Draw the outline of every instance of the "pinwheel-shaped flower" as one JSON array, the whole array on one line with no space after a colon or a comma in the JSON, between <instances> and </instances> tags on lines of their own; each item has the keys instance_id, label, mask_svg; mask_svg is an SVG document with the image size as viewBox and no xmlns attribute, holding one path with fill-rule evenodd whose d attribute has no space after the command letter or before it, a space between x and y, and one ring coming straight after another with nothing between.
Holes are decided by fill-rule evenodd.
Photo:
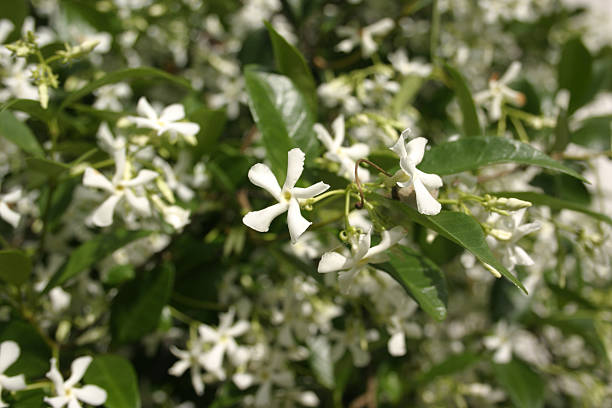
<instances>
[{"instance_id":1,"label":"pinwheel-shaped flower","mask_svg":"<svg viewBox=\"0 0 612 408\"><path fill-rule=\"evenodd\" d=\"M0 394L3 389L11 391L16 391L24 389L26 386L24 376L23 374L9 377L3 373L19 358L20 352L20 348L16 342L8 340L1 343L0 346ZM9 405L3 402L0 397L0 408L9 407Z\"/></svg>"},{"instance_id":2,"label":"pinwheel-shaped flower","mask_svg":"<svg viewBox=\"0 0 612 408\"><path fill-rule=\"evenodd\" d=\"M139 171L135 178L130 178L126 171L127 164L125 148L119 148L114 151L113 155L115 160L116 169L112 180L108 180L106 177L96 170L90 167L86 168L83 179L83 184L88 187L99 188L107 191L110 195L94 212L92 216L92 220L95 225L102 227L108 226L112 224L114 211L118 203L125 197L130 206L143 215L148 216L151 212L150 204L146 196L141 196L137 195L137 190L157 177L159 174L151 170L144 169Z\"/></svg>"},{"instance_id":3,"label":"pinwheel-shaped flower","mask_svg":"<svg viewBox=\"0 0 612 408\"><path fill-rule=\"evenodd\" d=\"M185 112L182 104L173 104L168 106L158 115L154 108L151 106L145 97L141 97L138 102L137 111L142 117L132 116L128 116L127 119L139 127L149 128L155 130L159 136L167 132L170 136L170 141L175 143L177 135L181 135L188 143L195 145L197 142L195 135L199 132L200 128L198 124L190 122L181 122L185 117Z\"/></svg>"},{"instance_id":4,"label":"pinwheel-shaped flower","mask_svg":"<svg viewBox=\"0 0 612 408\"><path fill-rule=\"evenodd\" d=\"M9 193L0 196L0 217L15 228L17 227L21 218L20 214L12 209L11 206L17 203L22 197L22 189L16 189Z\"/></svg>"},{"instance_id":5,"label":"pinwheel-shaped flower","mask_svg":"<svg viewBox=\"0 0 612 408\"><path fill-rule=\"evenodd\" d=\"M525 103L525 95L508 87L508 83L512 82L519 74L521 67L521 63L515 60L500 79L493 75L489 81L489 89L484 90L474 95L474 99L477 104L483 104L488 101L491 101L488 108L489 116L493 121L500 119L503 105L506 100L520 106Z\"/></svg>"},{"instance_id":6,"label":"pinwheel-shaped flower","mask_svg":"<svg viewBox=\"0 0 612 408\"><path fill-rule=\"evenodd\" d=\"M393 229L381 232L381 242L377 245L371 248L371 228L366 234L354 235L351 240L351 256L345 256L336 252L328 252L323 254L318 266L318 273L324 273L342 271L339 275L339 283L342 290L346 292L349 288L352 278L364 267L368 264L382 263L388 260L388 256L384 252L398 242L404 237L405 233L402 227L394 227Z\"/></svg>"},{"instance_id":7,"label":"pinwheel-shaped flower","mask_svg":"<svg viewBox=\"0 0 612 408\"><path fill-rule=\"evenodd\" d=\"M401 187L406 187L413 186L415 191L418 211L423 214L430 215L435 215L439 213L441 209L441 205L432 195L429 190L434 190L440 188L443 184L442 180L438 175L425 173L415 167L422 161L427 141L425 138L421 137L416 138L405 144L405 137L407 129L401 135L396 144L390 148L393 151L400 157L400 166L405 175L411 178L407 181L397 181L397 185Z\"/></svg>"},{"instance_id":8,"label":"pinwheel-shaped flower","mask_svg":"<svg viewBox=\"0 0 612 408\"><path fill-rule=\"evenodd\" d=\"M91 405L98 406L104 404L107 398L107 394L105 390L95 385L86 385L80 388L74 386L81 380L92 361L92 357L88 356L84 356L73 361L71 367L71 375L65 382L57 367L57 359L51 358L51 369L46 375L53 383L57 396L53 397L45 397L43 400L53 408L61 408L66 405L70 408L82 408L81 402Z\"/></svg>"},{"instance_id":9,"label":"pinwheel-shaped flower","mask_svg":"<svg viewBox=\"0 0 612 408\"><path fill-rule=\"evenodd\" d=\"M337 44L336 49L339 51L347 53L352 51L357 45L361 44L363 57L368 57L376 52L378 46L374 38L376 36L381 37L389 33L394 28L395 24L393 20L389 18L385 18L360 29L344 26L337 29L338 36L348 37Z\"/></svg>"},{"instance_id":10,"label":"pinwheel-shaped flower","mask_svg":"<svg viewBox=\"0 0 612 408\"><path fill-rule=\"evenodd\" d=\"M311 224L311 223L302 216L300 210L300 200L312 198L326 191L330 186L321 181L307 188L299 188L294 186L303 172L305 155L300 148L294 148L288 152L288 164L286 180L281 188L269 167L261 163L252 166L248 174L249 180L255 185L265 189L279 202L260 211L252 211L243 216L243 223L249 227L259 232L267 232L274 218L287 211L287 220L292 243L295 243Z\"/></svg>"},{"instance_id":11,"label":"pinwheel-shaped flower","mask_svg":"<svg viewBox=\"0 0 612 408\"><path fill-rule=\"evenodd\" d=\"M332 123L332 127L334 135L333 139L325 128L320 124L315 124L314 129L319 139L328 150L325 154L325 157L332 161L339 163L340 165L339 175L354 181L354 172L356 160L366 157L370 151L369 146L363 143L357 143L349 147L342 146L345 136L345 125L344 116L340 114ZM359 178L363 181L369 180L369 172L365 169L359 168Z\"/></svg>"}]
</instances>

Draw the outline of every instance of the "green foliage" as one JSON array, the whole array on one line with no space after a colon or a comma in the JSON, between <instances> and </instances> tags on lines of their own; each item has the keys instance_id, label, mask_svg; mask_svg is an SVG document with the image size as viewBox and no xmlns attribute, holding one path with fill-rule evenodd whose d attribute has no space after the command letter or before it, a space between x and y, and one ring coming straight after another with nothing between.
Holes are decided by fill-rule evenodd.
<instances>
[{"instance_id":1,"label":"green foliage","mask_svg":"<svg viewBox=\"0 0 612 408\"><path fill-rule=\"evenodd\" d=\"M44 152L42 148L34 135L28 127L20 121L11 113L7 111L0 112L0 135L16 145L25 152L37 156L43 156Z\"/></svg>"},{"instance_id":2,"label":"green foliage","mask_svg":"<svg viewBox=\"0 0 612 408\"><path fill-rule=\"evenodd\" d=\"M562 50L562 54L557 68L559 89L567 89L570 93L570 98L568 110L570 114L590 100L591 85L593 74L593 61L589 52L582 42L580 38L575 37L567 41Z\"/></svg>"},{"instance_id":3,"label":"green foliage","mask_svg":"<svg viewBox=\"0 0 612 408\"><path fill-rule=\"evenodd\" d=\"M6 282L18 286L28 281L32 271L32 266L31 261L28 255L18 250L12 250L0 250L0 278Z\"/></svg>"},{"instance_id":4,"label":"green foliage","mask_svg":"<svg viewBox=\"0 0 612 408\"><path fill-rule=\"evenodd\" d=\"M524 363L515 359L506 364L494 364L494 373L498 382L501 384L508 393L515 406L529 408L538 408L544 405L545 384L540 376L528 366Z\"/></svg>"},{"instance_id":5,"label":"green foliage","mask_svg":"<svg viewBox=\"0 0 612 408\"><path fill-rule=\"evenodd\" d=\"M84 377L85 382L99 386L107 391L108 398L104 405L109 408L140 408L141 404L137 376L130 362L124 358L116 355L100 355L95 356Z\"/></svg>"},{"instance_id":6,"label":"green foliage","mask_svg":"<svg viewBox=\"0 0 612 408\"><path fill-rule=\"evenodd\" d=\"M450 80L451 86L453 89L457 98L462 113L463 123L462 121L463 135L466 136L479 136L483 134L483 132L479 122L473 98L470 90L464 78L459 71L447 64L445 64L444 68Z\"/></svg>"}]
</instances>

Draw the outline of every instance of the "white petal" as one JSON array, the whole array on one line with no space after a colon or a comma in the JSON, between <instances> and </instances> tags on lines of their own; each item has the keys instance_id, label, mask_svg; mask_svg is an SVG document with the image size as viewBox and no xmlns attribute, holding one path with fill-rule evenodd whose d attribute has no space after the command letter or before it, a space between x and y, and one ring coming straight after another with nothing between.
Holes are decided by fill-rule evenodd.
<instances>
[{"instance_id":1,"label":"white petal","mask_svg":"<svg viewBox=\"0 0 612 408\"><path fill-rule=\"evenodd\" d=\"M422 160L427 142L427 139L422 137L418 137L407 143L406 147L407 155L409 162L415 165L420 163Z\"/></svg>"},{"instance_id":2,"label":"white petal","mask_svg":"<svg viewBox=\"0 0 612 408\"><path fill-rule=\"evenodd\" d=\"M292 243L295 244L299 238L306 230L312 223L307 220L301 215L299 203L296 199L291 199L289 203L288 216L287 214L288 227Z\"/></svg>"},{"instance_id":3,"label":"white petal","mask_svg":"<svg viewBox=\"0 0 612 408\"><path fill-rule=\"evenodd\" d=\"M371 229L365 234L360 234L356 243L353 247L354 258L357 260L360 260L364 258L370 249L371 241Z\"/></svg>"},{"instance_id":4,"label":"white petal","mask_svg":"<svg viewBox=\"0 0 612 408\"><path fill-rule=\"evenodd\" d=\"M501 364L509 363L512 358L512 349L510 343L505 343L496 351L493 357L493 361L496 363Z\"/></svg>"},{"instance_id":5,"label":"white petal","mask_svg":"<svg viewBox=\"0 0 612 408\"><path fill-rule=\"evenodd\" d=\"M403 332L397 332L392 335L388 342L388 350L390 355L395 356L402 356L406 354L405 336Z\"/></svg>"},{"instance_id":6,"label":"white petal","mask_svg":"<svg viewBox=\"0 0 612 408\"><path fill-rule=\"evenodd\" d=\"M15 203L19 200L20 200L22 196L22 192L21 188L18 188L2 196L1 202L2 200L6 203Z\"/></svg>"},{"instance_id":7,"label":"white petal","mask_svg":"<svg viewBox=\"0 0 612 408\"><path fill-rule=\"evenodd\" d=\"M179 349L175 346L174 345L170 345L169 349L172 354L178 358L184 360L188 360L191 354L187 351Z\"/></svg>"},{"instance_id":8,"label":"white petal","mask_svg":"<svg viewBox=\"0 0 612 408\"><path fill-rule=\"evenodd\" d=\"M138 212L144 216L150 216L151 210L150 204L148 198L145 196L137 196L129 189L125 189L125 196L130 206Z\"/></svg>"},{"instance_id":9,"label":"white petal","mask_svg":"<svg viewBox=\"0 0 612 408\"><path fill-rule=\"evenodd\" d=\"M54 397L48 398L50 397L44 397L44 402L50 405L54 408L61 408L65 406L68 402L70 399L69 397L61 396L56 396L58 397Z\"/></svg>"},{"instance_id":10,"label":"white petal","mask_svg":"<svg viewBox=\"0 0 612 408\"><path fill-rule=\"evenodd\" d=\"M404 136L405 132L402 132L402 133L396 142L390 149L391 150L397 154L400 158L407 157L407 153L406 149L405 140Z\"/></svg>"},{"instance_id":11,"label":"white petal","mask_svg":"<svg viewBox=\"0 0 612 408\"><path fill-rule=\"evenodd\" d=\"M345 136L345 123L344 116L341 114L333 121L331 125L334 135L333 145L337 148L341 146L344 140Z\"/></svg>"},{"instance_id":12,"label":"white petal","mask_svg":"<svg viewBox=\"0 0 612 408\"><path fill-rule=\"evenodd\" d=\"M202 395L204 392L204 384L200 370L199 366L193 366L190 373L191 374L191 378L192 384L197 395Z\"/></svg>"},{"instance_id":13,"label":"white petal","mask_svg":"<svg viewBox=\"0 0 612 408\"><path fill-rule=\"evenodd\" d=\"M191 366L191 363L187 360L178 360L172 365L168 371L169 374L175 376L179 377L180 376Z\"/></svg>"},{"instance_id":14,"label":"white petal","mask_svg":"<svg viewBox=\"0 0 612 408\"><path fill-rule=\"evenodd\" d=\"M317 271L320 273L325 273L338 271L350 268L352 263L348 258L336 252L327 252L323 254L321 259L319 263Z\"/></svg>"},{"instance_id":15,"label":"white petal","mask_svg":"<svg viewBox=\"0 0 612 408\"><path fill-rule=\"evenodd\" d=\"M115 161L115 172L113 177L112 182L115 186L117 184L123 179L127 163L126 156L126 151L125 147L123 148L113 150L113 157Z\"/></svg>"},{"instance_id":16,"label":"white petal","mask_svg":"<svg viewBox=\"0 0 612 408\"><path fill-rule=\"evenodd\" d=\"M94 385L86 385L81 388L73 388L72 390L78 399L90 405L96 406L101 405L106 402L107 398L107 392L103 389L98 386Z\"/></svg>"},{"instance_id":17,"label":"white petal","mask_svg":"<svg viewBox=\"0 0 612 408\"><path fill-rule=\"evenodd\" d=\"M288 207L287 203L278 203L258 211L251 211L244 216L242 220L245 225L259 232L267 232L272 221L279 215L287 211Z\"/></svg>"},{"instance_id":18,"label":"white petal","mask_svg":"<svg viewBox=\"0 0 612 408\"><path fill-rule=\"evenodd\" d=\"M18 344L12 340L8 340L0 343L0 374L4 373L8 367L12 365L19 357L20 353L20 349Z\"/></svg>"},{"instance_id":19,"label":"white petal","mask_svg":"<svg viewBox=\"0 0 612 408\"><path fill-rule=\"evenodd\" d=\"M264 189L270 193L277 201L281 201L281 189L274 175L269 167L262 163L258 163L251 167L248 173L248 177L251 182L255 185Z\"/></svg>"},{"instance_id":20,"label":"white petal","mask_svg":"<svg viewBox=\"0 0 612 408\"><path fill-rule=\"evenodd\" d=\"M166 130L175 132L182 135L187 136L194 136L200 131L200 127L197 123L189 122L176 122L170 124L166 126Z\"/></svg>"},{"instance_id":21,"label":"white petal","mask_svg":"<svg viewBox=\"0 0 612 408\"><path fill-rule=\"evenodd\" d=\"M425 187L419 178L414 178L413 183L415 190L418 211L422 214L429 215L434 215L438 214L441 210L441 205L431 194Z\"/></svg>"},{"instance_id":22,"label":"white petal","mask_svg":"<svg viewBox=\"0 0 612 408\"><path fill-rule=\"evenodd\" d=\"M10 391L17 391L26 388L25 379L23 374L18 375L10 377L4 377L0 382L2 387Z\"/></svg>"},{"instance_id":23,"label":"white petal","mask_svg":"<svg viewBox=\"0 0 612 408\"><path fill-rule=\"evenodd\" d=\"M249 387L253 384L254 380L254 379L253 375L246 373L237 373L232 376L232 379L235 385L241 390L243 390Z\"/></svg>"},{"instance_id":24,"label":"white petal","mask_svg":"<svg viewBox=\"0 0 612 408\"><path fill-rule=\"evenodd\" d=\"M503 94L496 94L491 102L489 113L490 118L494 121L500 119L501 117L501 109L503 101Z\"/></svg>"},{"instance_id":25,"label":"white petal","mask_svg":"<svg viewBox=\"0 0 612 408\"><path fill-rule=\"evenodd\" d=\"M330 188L329 185L322 182L319 182L306 188L302 188L294 187L291 192L294 197L301 199L311 198L316 196L324 192Z\"/></svg>"},{"instance_id":26,"label":"white petal","mask_svg":"<svg viewBox=\"0 0 612 408\"><path fill-rule=\"evenodd\" d=\"M18 225L21 218L20 214L14 211L4 203L5 202L0 201L0 218L4 219L8 223L14 227L12 228L17 228Z\"/></svg>"},{"instance_id":27,"label":"white petal","mask_svg":"<svg viewBox=\"0 0 612 408\"><path fill-rule=\"evenodd\" d=\"M98 171L90 167L85 169L83 180L83 185L90 187L103 189L111 193L115 192L114 191L114 187L112 183L103 175Z\"/></svg>"},{"instance_id":28,"label":"white petal","mask_svg":"<svg viewBox=\"0 0 612 408\"><path fill-rule=\"evenodd\" d=\"M101 227L105 227L111 225L113 221L113 216L115 208L122 196L120 195L111 195L95 210L92 216L92 220L95 225Z\"/></svg>"},{"instance_id":29,"label":"white petal","mask_svg":"<svg viewBox=\"0 0 612 408\"><path fill-rule=\"evenodd\" d=\"M429 189L435 189L440 188L443 184L442 179L438 175L434 174L425 173L417 169L416 168L415 177L419 178L424 185Z\"/></svg>"},{"instance_id":30,"label":"white petal","mask_svg":"<svg viewBox=\"0 0 612 408\"><path fill-rule=\"evenodd\" d=\"M247 321L243 320L240 320L227 331L227 335L228 335L232 337L237 337L243 335L245 332L249 330L250 325Z\"/></svg>"},{"instance_id":31,"label":"white petal","mask_svg":"<svg viewBox=\"0 0 612 408\"><path fill-rule=\"evenodd\" d=\"M50 367L51 365L49 372L46 373L46 377L50 379L53 383L57 391L58 390L63 389L64 385L63 377L61 375L57 367L57 361L55 358L51 358L50 363Z\"/></svg>"},{"instance_id":32,"label":"white petal","mask_svg":"<svg viewBox=\"0 0 612 408\"><path fill-rule=\"evenodd\" d=\"M512 260L514 264L518 265L529 266L534 265L535 262L533 260L529 255L524 249L517 245L513 249L513 255Z\"/></svg>"},{"instance_id":33,"label":"white petal","mask_svg":"<svg viewBox=\"0 0 612 408\"><path fill-rule=\"evenodd\" d=\"M198 327L198 331L201 338L204 342L217 342L219 338L219 335L217 331L208 325L202 324Z\"/></svg>"},{"instance_id":34,"label":"white petal","mask_svg":"<svg viewBox=\"0 0 612 408\"><path fill-rule=\"evenodd\" d=\"M383 231L381 234L382 238L380 243L374 247L370 248L365 257L368 258L379 254L388 249L394 245L402 239L406 234L405 230L401 227L397 226L389 230Z\"/></svg>"},{"instance_id":35,"label":"white petal","mask_svg":"<svg viewBox=\"0 0 612 408\"><path fill-rule=\"evenodd\" d=\"M372 36L370 32L364 30L362 33L362 39L361 37L362 47L362 54L364 57L368 57L374 53L375 53L377 49L377 45Z\"/></svg>"},{"instance_id":36,"label":"white petal","mask_svg":"<svg viewBox=\"0 0 612 408\"><path fill-rule=\"evenodd\" d=\"M499 82L503 84L507 84L512 81L517 77L520 72L521 68L521 63L518 61L514 61L510 66L505 73L501 78Z\"/></svg>"},{"instance_id":37,"label":"white petal","mask_svg":"<svg viewBox=\"0 0 612 408\"><path fill-rule=\"evenodd\" d=\"M261 384L255 396L255 406L262 407L270 405L271 399L271 387L272 385L270 379Z\"/></svg>"},{"instance_id":38,"label":"white petal","mask_svg":"<svg viewBox=\"0 0 612 408\"><path fill-rule=\"evenodd\" d=\"M137 108L137 112L142 116L144 116L153 121L157 121L158 117L157 114L153 108L149 103L145 97L140 97L138 103Z\"/></svg>"},{"instance_id":39,"label":"white petal","mask_svg":"<svg viewBox=\"0 0 612 408\"><path fill-rule=\"evenodd\" d=\"M159 119L164 122L175 122L184 118L185 117L185 113L183 105L179 104L173 104L166 107L162 112Z\"/></svg>"},{"instance_id":40,"label":"white petal","mask_svg":"<svg viewBox=\"0 0 612 408\"><path fill-rule=\"evenodd\" d=\"M343 152L352 159L356 161L358 159L367 157L370 152L369 146L363 143L357 143L349 147L343 148Z\"/></svg>"},{"instance_id":41,"label":"white petal","mask_svg":"<svg viewBox=\"0 0 612 408\"><path fill-rule=\"evenodd\" d=\"M352 51L356 44L354 40L351 38L347 38L336 45L335 49L342 52L347 53L351 51Z\"/></svg>"},{"instance_id":42,"label":"white petal","mask_svg":"<svg viewBox=\"0 0 612 408\"><path fill-rule=\"evenodd\" d=\"M303 151L298 148L294 148L288 152L288 160L287 175L283 187L283 191L287 191L293 188L301 175L303 171L304 165L305 155Z\"/></svg>"},{"instance_id":43,"label":"white petal","mask_svg":"<svg viewBox=\"0 0 612 408\"><path fill-rule=\"evenodd\" d=\"M221 369L223 362L223 358L225 351L225 347L224 343L217 343L213 348L199 357L199 361L201 365L210 371L217 371Z\"/></svg>"},{"instance_id":44,"label":"white petal","mask_svg":"<svg viewBox=\"0 0 612 408\"><path fill-rule=\"evenodd\" d=\"M82 408L82 406L76 397L77 396L71 396L73 397L69 397L68 406L68 408Z\"/></svg>"},{"instance_id":45,"label":"white petal","mask_svg":"<svg viewBox=\"0 0 612 408\"><path fill-rule=\"evenodd\" d=\"M333 151L335 147L332 139L329 133L321 124L317 123L313 126L313 129L317 135L317 137L323 144L327 150L332 151Z\"/></svg>"},{"instance_id":46,"label":"white petal","mask_svg":"<svg viewBox=\"0 0 612 408\"><path fill-rule=\"evenodd\" d=\"M394 25L394 21L390 18L384 18L364 28L368 31L373 35L384 35L393 29Z\"/></svg>"},{"instance_id":47,"label":"white petal","mask_svg":"<svg viewBox=\"0 0 612 408\"><path fill-rule=\"evenodd\" d=\"M66 380L65 384L66 388L74 386L77 382L81 380L92 361L93 360L91 356L84 356L76 359L72 362L71 367L71 376Z\"/></svg>"},{"instance_id":48,"label":"white petal","mask_svg":"<svg viewBox=\"0 0 612 408\"><path fill-rule=\"evenodd\" d=\"M521 225L517 228L517 232L519 233L521 237L541 229L541 224L538 222L532 222L534 223L530 223Z\"/></svg>"},{"instance_id":49,"label":"white petal","mask_svg":"<svg viewBox=\"0 0 612 408\"><path fill-rule=\"evenodd\" d=\"M157 172L147 169L143 169L138 172L137 176L129 180L123 181L122 184L125 187L132 187L146 184L150 182L159 176Z\"/></svg>"}]
</instances>

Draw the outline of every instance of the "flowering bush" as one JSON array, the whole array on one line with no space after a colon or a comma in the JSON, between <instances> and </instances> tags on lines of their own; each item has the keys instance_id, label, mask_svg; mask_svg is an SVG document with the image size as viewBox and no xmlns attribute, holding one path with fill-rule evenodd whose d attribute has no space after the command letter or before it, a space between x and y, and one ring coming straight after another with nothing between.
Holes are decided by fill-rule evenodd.
<instances>
[{"instance_id":1,"label":"flowering bush","mask_svg":"<svg viewBox=\"0 0 612 408\"><path fill-rule=\"evenodd\" d=\"M607 0L353 0L346 2L326 0L15 0L0 3L0 407L231 407L517 406L521 407L612 406L611 246L612 208L612 13Z\"/></svg>"}]
</instances>

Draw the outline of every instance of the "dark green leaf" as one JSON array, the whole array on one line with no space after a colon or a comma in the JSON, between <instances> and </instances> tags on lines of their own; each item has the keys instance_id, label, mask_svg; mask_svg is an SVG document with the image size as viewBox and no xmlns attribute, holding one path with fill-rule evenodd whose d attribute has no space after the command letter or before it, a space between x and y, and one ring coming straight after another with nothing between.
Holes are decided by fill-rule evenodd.
<instances>
[{"instance_id":1,"label":"dark green leaf","mask_svg":"<svg viewBox=\"0 0 612 408\"><path fill-rule=\"evenodd\" d=\"M463 122L462 124L464 136L479 136L483 134L483 132L480 126L473 98L465 80L461 74L454 68L447 64L445 64L444 68L451 82L451 86L456 94L460 109L462 113Z\"/></svg>"},{"instance_id":2,"label":"dark green leaf","mask_svg":"<svg viewBox=\"0 0 612 408\"><path fill-rule=\"evenodd\" d=\"M200 125L200 130L197 135L197 144L194 148L196 155L195 160L199 159L202 155L210 153L217 147L218 140L222 133L226 123L227 119L225 112L222 110L212 110L205 107L201 107L188 115L190 120Z\"/></svg>"},{"instance_id":3,"label":"dark green leaf","mask_svg":"<svg viewBox=\"0 0 612 408\"><path fill-rule=\"evenodd\" d=\"M422 77L415 75L410 75L402 79L400 89L394 97L391 105L394 116L399 116L406 108L406 106L410 105L421 87L424 81Z\"/></svg>"},{"instance_id":4,"label":"dark green leaf","mask_svg":"<svg viewBox=\"0 0 612 408\"><path fill-rule=\"evenodd\" d=\"M568 117L566 110L561 110L557 117L557 122L554 133L555 139L554 143L552 147L552 151L557 152L563 152L569 143L570 141L570 133Z\"/></svg>"},{"instance_id":5,"label":"dark green leaf","mask_svg":"<svg viewBox=\"0 0 612 408\"><path fill-rule=\"evenodd\" d=\"M377 265L375 266L386 271L405 288L408 292L430 316L439 321L445 320L447 312L447 303L448 297L445 276L435 263L414 251L408 248L398 245L391 249L388 253L390 259L388 263Z\"/></svg>"},{"instance_id":6,"label":"dark green leaf","mask_svg":"<svg viewBox=\"0 0 612 408\"><path fill-rule=\"evenodd\" d=\"M18 120L10 111L4 111L0 113L0 135L16 145L23 151L36 156L43 156L44 152L34 135L26 125Z\"/></svg>"},{"instance_id":7,"label":"dark green leaf","mask_svg":"<svg viewBox=\"0 0 612 408\"><path fill-rule=\"evenodd\" d=\"M304 98L308 106L311 113L316 117L317 107L317 100L316 85L314 79L305 59L298 49L289 43L267 22L265 22L272 43L276 65L279 72L291 79Z\"/></svg>"},{"instance_id":8,"label":"dark green leaf","mask_svg":"<svg viewBox=\"0 0 612 408\"><path fill-rule=\"evenodd\" d=\"M29 1L25 0L16 0L14 1L0 1L0 16L4 19L8 19L14 24L14 28L12 32L4 41L5 44L18 40L21 36L21 29L24 19L29 15Z\"/></svg>"},{"instance_id":9,"label":"dark green leaf","mask_svg":"<svg viewBox=\"0 0 612 408\"><path fill-rule=\"evenodd\" d=\"M32 170L50 177L56 177L66 171L70 169L70 166L63 163L48 159L40 157L31 157L26 160L28 167Z\"/></svg>"},{"instance_id":10,"label":"dark green leaf","mask_svg":"<svg viewBox=\"0 0 612 408\"><path fill-rule=\"evenodd\" d=\"M0 250L0 279L4 280L4 281L14 285L20 285L26 282L30 277L32 270L32 266L30 258L22 251L12 249Z\"/></svg>"},{"instance_id":11,"label":"dark green leaf","mask_svg":"<svg viewBox=\"0 0 612 408\"><path fill-rule=\"evenodd\" d=\"M174 277L174 269L172 265L167 263L162 265L158 268L146 273L134 280L128 282L121 287L111 306L111 317L110 324L113 341L119 343L127 343L137 341L143 336L151 332L157 328L162 310L167 303L172 292Z\"/></svg>"},{"instance_id":12,"label":"dark green leaf","mask_svg":"<svg viewBox=\"0 0 612 408\"><path fill-rule=\"evenodd\" d=\"M57 272L53 276L45 288L45 292L56 286L60 285L78 274L91 267L111 253L135 240L148 236L151 231L137 231L115 230L108 233L98 235L85 243L72 252L69 258Z\"/></svg>"},{"instance_id":13,"label":"dark green leaf","mask_svg":"<svg viewBox=\"0 0 612 408\"><path fill-rule=\"evenodd\" d=\"M140 408L141 404L136 374L130 362L122 357L114 355L101 355L95 357L85 373L84 382L91 384L97 385L102 388L107 392L107 399L104 406L108 408Z\"/></svg>"},{"instance_id":14,"label":"dark green leaf","mask_svg":"<svg viewBox=\"0 0 612 408\"><path fill-rule=\"evenodd\" d=\"M322 336L308 339L308 344L310 351L310 365L318 381L324 386L330 389L334 388L335 381L334 378L334 365L331 356L331 348L327 339Z\"/></svg>"},{"instance_id":15,"label":"dark green leaf","mask_svg":"<svg viewBox=\"0 0 612 408\"><path fill-rule=\"evenodd\" d=\"M277 177L282 181L285 177L287 166L287 152L295 147L299 147L306 155L306 160L311 161L316 157L318 146L318 141L312 130L314 120L307 107L304 99L289 79L285 76L255 71L253 68L247 68L245 72L246 89L249 97L249 107L259 130L261 131L268 158Z\"/></svg>"},{"instance_id":16,"label":"dark green leaf","mask_svg":"<svg viewBox=\"0 0 612 408\"><path fill-rule=\"evenodd\" d=\"M588 102L590 90L591 82L593 78L593 59L589 52L580 39L577 37L569 40L564 44L562 51L561 58L558 65L558 79L559 89L567 89L570 93L570 100L568 110L569 114L573 113L576 109Z\"/></svg>"},{"instance_id":17,"label":"dark green leaf","mask_svg":"<svg viewBox=\"0 0 612 408\"><path fill-rule=\"evenodd\" d=\"M493 364L495 376L500 384L510 396L513 403L516 407L527 408L538 408L543 406L544 400L545 384L541 377L523 362L517 360L513 360L506 364Z\"/></svg>"},{"instance_id":18,"label":"dark green leaf","mask_svg":"<svg viewBox=\"0 0 612 408\"><path fill-rule=\"evenodd\" d=\"M389 227L400 225L410 228L411 222L416 222L438 233L468 250L482 262L488 264L526 293L526 290L520 281L497 260L486 243L484 233L479 223L473 218L463 213L448 211L443 211L434 216L426 216L421 214L415 209L401 202L386 198L377 194L369 194L366 199L375 206L373 215Z\"/></svg>"},{"instance_id":19,"label":"dark green leaf","mask_svg":"<svg viewBox=\"0 0 612 408\"><path fill-rule=\"evenodd\" d=\"M41 107L40 102L35 100L27 99L15 99L7 102L0 108L0 111L4 111L8 109L15 111L19 111L24 112L44 122L48 122L49 120L53 118L54 114L50 109L45 109Z\"/></svg>"},{"instance_id":20,"label":"dark green leaf","mask_svg":"<svg viewBox=\"0 0 612 408\"><path fill-rule=\"evenodd\" d=\"M129 264L123 265L117 265L110 269L103 279L104 284L111 286L116 286L126 281L134 279L135 273L133 266Z\"/></svg>"},{"instance_id":21,"label":"dark green leaf","mask_svg":"<svg viewBox=\"0 0 612 408\"><path fill-rule=\"evenodd\" d=\"M141 79L144 77L164 79L191 90L191 86L188 81L184 79L154 68L144 67L140 68L130 68L111 72L96 80L91 82L82 88L72 93L64 100L60 106L60 110L61 110L97 89L105 85L133 79Z\"/></svg>"},{"instance_id":22,"label":"dark green leaf","mask_svg":"<svg viewBox=\"0 0 612 408\"><path fill-rule=\"evenodd\" d=\"M459 172L478 169L483 166L510 162L538 166L562 172L581 180L586 181L579 173L543 153L527 144L511 139L495 137L472 137L459 139L455 141L443 143L435 146L426 152L423 160L419 167L422 171L442 175L454 174Z\"/></svg>"},{"instance_id":23,"label":"dark green leaf","mask_svg":"<svg viewBox=\"0 0 612 408\"><path fill-rule=\"evenodd\" d=\"M566 209L583 213L588 215L594 218L612 225L612 218L604 214L593 211L586 207L568 200L564 200L553 197L547 195L534 192L499 192L491 194L493 195L501 197L513 197L530 202L537 205L542 205L550 207L552 209L559 210Z\"/></svg>"},{"instance_id":24,"label":"dark green leaf","mask_svg":"<svg viewBox=\"0 0 612 408\"><path fill-rule=\"evenodd\" d=\"M471 352L466 352L458 354L453 354L440 363L435 365L428 370L417 377L417 382L421 384L426 384L439 377L447 376L461 371L471 366L482 359L480 356Z\"/></svg>"},{"instance_id":25,"label":"dark green leaf","mask_svg":"<svg viewBox=\"0 0 612 408\"><path fill-rule=\"evenodd\" d=\"M572 142L591 149L603 151L611 149L612 131L612 115L606 116L597 116L588 118L580 122L580 127L569 135Z\"/></svg>"},{"instance_id":26,"label":"dark green leaf","mask_svg":"<svg viewBox=\"0 0 612 408\"><path fill-rule=\"evenodd\" d=\"M43 389L34 389L32 390L28 390L20 391L15 394L15 402L8 405L13 408L39 408L45 406L43 400L46 395Z\"/></svg>"},{"instance_id":27,"label":"dark green leaf","mask_svg":"<svg viewBox=\"0 0 612 408\"><path fill-rule=\"evenodd\" d=\"M25 374L27 380L44 376L49 368L49 363L51 356L51 351L45 341L34 327L23 321L13 320L0 326L0 342L8 340L12 340L19 344L21 354L14 364L11 365L4 374L10 376L21 374Z\"/></svg>"}]
</instances>

